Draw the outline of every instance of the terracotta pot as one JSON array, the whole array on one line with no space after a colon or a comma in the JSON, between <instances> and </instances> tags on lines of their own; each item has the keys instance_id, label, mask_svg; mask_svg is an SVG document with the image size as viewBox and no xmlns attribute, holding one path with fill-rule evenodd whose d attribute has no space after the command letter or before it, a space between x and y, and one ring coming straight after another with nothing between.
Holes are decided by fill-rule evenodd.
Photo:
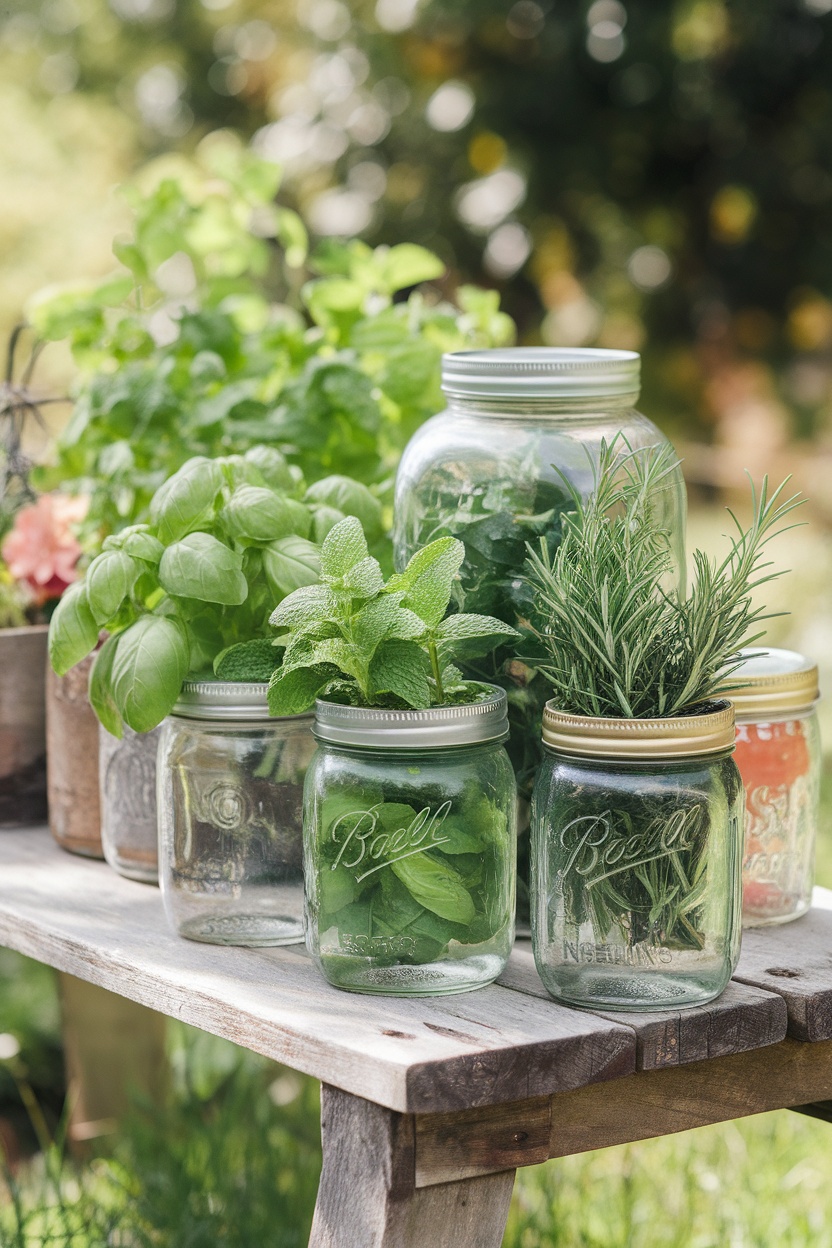
<instances>
[{"instance_id":1,"label":"terracotta pot","mask_svg":"<svg viewBox=\"0 0 832 1248\"><path fill-rule=\"evenodd\" d=\"M137 734L125 726L123 739L118 740L101 727L99 737L99 761L102 841L106 860L119 874L142 882L158 883L158 872L156 782L156 754L160 727L146 734Z\"/></svg>"},{"instance_id":2,"label":"terracotta pot","mask_svg":"<svg viewBox=\"0 0 832 1248\"><path fill-rule=\"evenodd\" d=\"M45 681L48 629L45 624L0 630L0 769L0 826L17 826L42 822L47 816L45 708Z\"/></svg>"},{"instance_id":3,"label":"terracotta pot","mask_svg":"<svg viewBox=\"0 0 832 1248\"><path fill-rule=\"evenodd\" d=\"M103 858L100 828L98 758L98 721L89 703L87 693L89 672L95 656L91 655L73 668L64 677L58 677L50 668L47 674L47 715L49 824L54 838L63 849L89 857Z\"/></svg>"}]
</instances>

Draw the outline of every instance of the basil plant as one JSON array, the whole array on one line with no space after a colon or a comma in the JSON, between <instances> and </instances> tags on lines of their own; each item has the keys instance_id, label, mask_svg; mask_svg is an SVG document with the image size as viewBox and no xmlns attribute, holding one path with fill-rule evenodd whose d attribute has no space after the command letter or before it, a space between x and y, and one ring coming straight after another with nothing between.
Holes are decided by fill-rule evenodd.
<instances>
[{"instance_id":1,"label":"basil plant","mask_svg":"<svg viewBox=\"0 0 832 1248\"><path fill-rule=\"evenodd\" d=\"M107 731L120 738L124 723L139 733L153 729L169 714L186 679L213 673L224 679L269 679L281 656L273 646L268 622L276 601L319 580L320 545L332 527L348 515L358 517L373 538L382 536L381 506L366 487L343 476L330 476L306 488L299 471L275 449L257 445L242 455L191 458L154 492L147 520L106 538L101 553L91 561L83 580L71 586L56 609L50 626L49 651L53 669L61 675L98 648L101 630L109 634L95 657L90 676L90 701ZM237 660L241 646L247 656L244 671Z\"/></svg>"}]
</instances>

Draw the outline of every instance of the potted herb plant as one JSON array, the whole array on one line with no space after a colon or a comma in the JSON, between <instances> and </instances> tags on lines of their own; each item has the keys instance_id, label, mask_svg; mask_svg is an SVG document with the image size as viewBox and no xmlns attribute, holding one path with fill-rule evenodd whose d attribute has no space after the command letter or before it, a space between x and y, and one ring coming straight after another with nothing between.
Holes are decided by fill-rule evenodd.
<instances>
[{"instance_id":1,"label":"potted herb plant","mask_svg":"<svg viewBox=\"0 0 832 1248\"><path fill-rule=\"evenodd\" d=\"M516 633L512 627L483 615L445 615L465 549L457 539L443 538L417 552L402 572L385 581L357 519L347 519L334 526L321 547L321 583L298 589L279 605L270 619L286 649L269 685L269 709L278 716L305 711L317 700L314 732L320 744L306 779L304 823L307 945L326 978L339 987L371 994L426 995L465 991L492 982L504 967L512 944L516 863L516 790L504 743L508 732L504 690L464 680L455 660L487 651Z\"/></svg>"},{"instance_id":2,"label":"potted herb plant","mask_svg":"<svg viewBox=\"0 0 832 1248\"><path fill-rule=\"evenodd\" d=\"M32 463L22 447L27 421L41 422L40 406L49 400L38 399L30 387L37 351L32 353L19 380L15 378L15 360L24 327L18 326L9 343L6 378L0 385L0 537L0 661L4 675L0 687L0 826L39 822L47 815L46 734L46 704L45 691L47 627L50 614L67 586L75 580L81 548L75 530L85 514L85 499L46 494L38 497L30 482Z\"/></svg>"},{"instance_id":3,"label":"potted herb plant","mask_svg":"<svg viewBox=\"0 0 832 1248\"><path fill-rule=\"evenodd\" d=\"M737 961L740 935L743 789L733 758L735 712L726 697L743 647L759 637L765 608L752 604L752 592L776 575L766 560L767 546L798 502L764 486L754 497L754 518L746 530L736 521L729 551L721 563L694 552L695 577L688 597L667 588L673 560L667 535L656 529L650 506L664 474L676 472L678 460L668 447L635 453L617 440L603 447L589 500L572 491L573 510L564 517L563 538L553 555L545 544L530 550L529 575L542 653L539 665L554 691L543 720L544 761L534 788L532 818L532 934L537 967L550 994L570 1004L621 1009L679 1008L709 1002L725 988Z\"/></svg>"},{"instance_id":4,"label":"potted herb plant","mask_svg":"<svg viewBox=\"0 0 832 1248\"><path fill-rule=\"evenodd\" d=\"M339 505L361 514L373 534L381 533L381 508L368 489L344 477L331 477L306 490L299 473L274 448L253 447L243 456L190 459L157 490L150 503L148 522L128 527L105 539L102 550L61 602L50 623L49 650L53 669L62 676L95 650L101 629L109 634L91 666L89 698L103 728L101 781L103 842L108 861L124 874L149 881L156 878L155 731L174 708L188 679L237 679L236 659L238 643L254 643L268 633L268 616L276 599L318 579L320 539L344 514Z\"/></svg>"}]
</instances>

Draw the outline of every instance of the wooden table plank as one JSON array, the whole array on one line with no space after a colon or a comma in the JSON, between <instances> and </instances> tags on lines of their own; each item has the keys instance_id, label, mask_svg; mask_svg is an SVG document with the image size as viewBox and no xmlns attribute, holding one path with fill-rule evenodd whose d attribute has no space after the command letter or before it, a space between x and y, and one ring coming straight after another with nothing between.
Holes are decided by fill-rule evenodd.
<instances>
[{"instance_id":1,"label":"wooden table plank","mask_svg":"<svg viewBox=\"0 0 832 1248\"><path fill-rule=\"evenodd\" d=\"M789 1036L802 1041L817 1042L832 1039L832 892L816 887L813 897L813 908L807 915L789 924L750 929L744 932L742 952L736 976L740 981L782 996L787 1006Z\"/></svg>"},{"instance_id":2,"label":"wooden table plank","mask_svg":"<svg viewBox=\"0 0 832 1248\"><path fill-rule=\"evenodd\" d=\"M544 1095L630 1074L635 1066L635 1040L631 1028L499 986L464 995L425 999L368 997L341 992L325 984L301 946L266 950L223 948L181 940L168 930L158 890L120 878L104 864L64 854L45 830L0 831L0 942L44 962L261 1053L357 1095L402 1112L447 1111Z\"/></svg>"},{"instance_id":3,"label":"wooden table plank","mask_svg":"<svg viewBox=\"0 0 832 1248\"><path fill-rule=\"evenodd\" d=\"M636 1065L638 1070L650 1070L676 1066L751 1050L777 1043L786 1037L787 1007L781 995L732 981L721 997L705 1006L682 1010L640 1013L607 1011L592 1011L609 1020L631 1028L635 1031L637 1047ZM499 983L521 992L543 998L549 997L536 969L530 943L518 940L507 969L500 978Z\"/></svg>"}]
</instances>

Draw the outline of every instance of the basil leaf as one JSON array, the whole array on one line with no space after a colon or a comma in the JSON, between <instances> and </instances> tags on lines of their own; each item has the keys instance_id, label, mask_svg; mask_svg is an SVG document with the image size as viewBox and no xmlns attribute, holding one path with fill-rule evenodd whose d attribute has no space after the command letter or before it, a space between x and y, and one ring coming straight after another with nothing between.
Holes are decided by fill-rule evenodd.
<instances>
[{"instance_id":1,"label":"basil leaf","mask_svg":"<svg viewBox=\"0 0 832 1248\"><path fill-rule=\"evenodd\" d=\"M294 478L289 465L283 455L274 448L265 446L255 446L248 450L243 457L246 462L252 464L260 473L265 482L274 489L284 492L294 489Z\"/></svg>"},{"instance_id":2,"label":"basil leaf","mask_svg":"<svg viewBox=\"0 0 832 1248\"><path fill-rule=\"evenodd\" d=\"M150 502L150 516L157 529L157 535L164 545L169 545L200 526L213 512L214 504L223 484L222 468L219 461L200 456L189 460L157 490Z\"/></svg>"},{"instance_id":3,"label":"basil leaf","mask_svg":"<svg viewBox=\"0 0 832 1248\"><path fill-rule=\"evenodd\" d=\"M384 530L382 506L366 486L348 477L337 475L332 475L316 482L307 489L305 501L336 509L344 515L357 518L361 523L366 537L372 540L381 536Z\"/></svg>"},{"instance_id":4,"label":"basil leaf","mask_svg":"<svg viewBox=\"0 0 832 1248\"><path fill-rule=\"evenodd\" d=\"M90 703L103 727L113 736L119 739L123 738L123 722L114 698L112 688L112 670L118 642L118 634L108 638L95 657L89 676L88 694Z\"/></svg>"},{"instance_id":5,"label":"basil leaf","mask_svg":"<svg viewBox=\"0 0 832 1248\"><path fill-rule=\"evenodd\" d=\"M335 525L345 518L343 513L336 508L330 506L313 504L311 508L312 516L312 537L315 542L322 543Z\"/></svg>"},{"instance_id":6,"label":"basil leaf","mask_svg":"<svg viewBox=\"0 0 832 1248\"><path fill-rule=\"evenodd\" d=\"M124 540L123 550L133 558L139 559L157 566L164 552L164 547L158 539L149 533L145 532L135 532L127 535Z\"/></svg>"},{"instance_id":7,"label":"basil leaf","mask_svg":"<svg viewBox=\"0 0 832 1248\"><path fill-rule=\"evenodd\" d=\"M98 642L99 630L88 603L84 582L76 582L66 590L59 601L50 621L48 640L49 659L54 670L61 677L94 649Z\"/></svg>"},{"instance_id":8,"label":"basil leaf","mask_svg":"<svg viewBox=\"0 0 832 1248\"><path fill-rule=\"evenodd\" d=\"M458 874L451 866L429 857L425 852L394 861L390 864L393 872L418 902L433 913L452 922L467 925L473 920L476 910L473 900Z\"/></svg>"},{"instance_id":9,"label":"basil leaf","mask_svg":"<svg viewBox=\"0 0 832 1248\"><path fill-rule=\"evenodd\" d=\"M168 547L160 561L159 576L161 585L171 595L227 605L238 605L245 601L248 591L248 585L242 573L242 555L226 546L216 538L206 533L194 532Z\"/></svg>"},{"instance_id":10,"label":"basil leaf","mask_svg":"<svg viewBox=\"0 0 832 1248\"><path fill-rule=\"evenodd\" d=\"M147 732L156 727L172 711L189 668L189 647L183 627L169 616L147 615L138 620L118 636L118 644L112 664L112 697L123 719L135 732Z\"/></svg>"},{"instance_id":11,"label":"basil leaf","mask_svg":"<svg viewBox=\"0 0 832 1248\"><path fill-rule=\"evenodd\" d=\"M445 272L445 265L437 256L421 246L410 243L403 243L391 247L378 263L385 284L390 293L394 293L401 289L438 278Z\"/></svg>"},{"instance_id":12,"label":"basil leaf","mask_svg":"<svg viewBox=\"0 0 832 1248\"><path fill-rule=\"evenodd\" d=\"M88 605L97 624L102 626L114 617L130 591L136 579L138 570L129 555L123 551L104 551L94 559L88 569L85 580Z\"/></svg>"},{"instance_id":13,"label":"basil leaf","mask_svg":"<svg viewBox=\"0 0 832 1248\"><path fill-rule=\"evenodd\" d=\"M317 546L302 537L292 536L271 543L263 549L263 567L270 586L276 596L281 597L305 586L313 585L319 578L321 566L321 552Z\"/></svg>"},{"instance_id":14,"label":"basil leaf","mask_svg":"<svg viewBox=\"0 0 832 1248\"><path fill-rule=\"evenodd\" d=\"M268 542L285 537L295 532L293 512L286 500L268 488L242 484L235 490L223 511L222 518L230 534L236 538L245 538L253 541Z\"/></svg>"}]
</instances>

